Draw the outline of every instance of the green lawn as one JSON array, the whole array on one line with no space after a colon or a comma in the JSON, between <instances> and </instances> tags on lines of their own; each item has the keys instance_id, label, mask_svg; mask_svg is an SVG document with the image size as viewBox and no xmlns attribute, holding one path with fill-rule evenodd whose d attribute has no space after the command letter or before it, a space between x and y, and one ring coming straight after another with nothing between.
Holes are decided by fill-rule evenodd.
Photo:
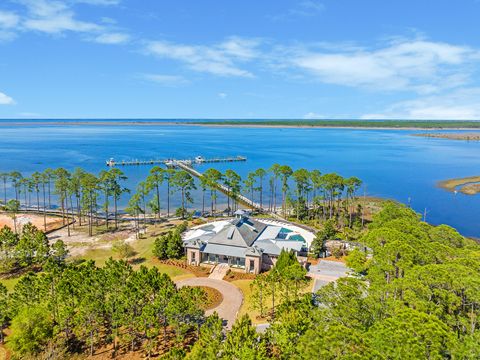
<instances>
[{"instance_id":1,"label":"green lawn","mask_svg":"<svg viewBox=\"0 0 480 360\"><path fill-rule=\"evenodd\" d=\"M239 288L242 292L244 297L243 302L238 314L238 318L241 318L244 314L248 314L251 319L253 324L258 324L265 323L267 320L260 320L256 318L260 316L259 310L254 310L251 308L252 304L251 295L251 290L250 285L254 280L236 280L231 282L231 283Z\"/></svg>"},{"instance_id":2,"label":"green lawn","mask_svg":"<svg viewBox=\"0 0 480 360\"><path fill-rule=\"evenodd\" d=\"M149 267L156 266L160 271L165 273L175 280L182 279L195 276L187 270L174 266L160 263L153 255L152 250L153 252L154 237L147 237L136 241L131 244L136 253L134 258L140 260L133 266L136 270L142 265ZM97 266L103 266L110 257L117 259L116 254L110 249L93 249L76 258L90 260L94 260Z\"/></svg>"},{"instance_id":3,"label":"green lawn","mask_svg":"<svg viewBox=\"0 0 480 360\"><path fill-rule=\"evenodd\" d=\"M2 283L6 287L9 292L13 291L13 289L16 284L21 278L22 277L18 277L16 278L4 279L0 279L0 283Z\"/></svg>"},{"instance_id":4,"label":"green lawn","mask_svg":"<svg viewBox=\"0 0 480 360\"><path fill-rule=\"evenodd\" d=\"M251 319L253 324L257 325L266 323L268 321L265 319L259 319L260 312L251 308L252 304L251 296L252 292L250 286L253 280L235 280L230 283L234 285L239 288L242 292L244 296L243 302L241 307L239 311L238 318L239 318L245 314L249 315ZM309 279L305 286L301 291L303 293L311 292L313 284L313 280Z\"/></svg>"}]
</instances>

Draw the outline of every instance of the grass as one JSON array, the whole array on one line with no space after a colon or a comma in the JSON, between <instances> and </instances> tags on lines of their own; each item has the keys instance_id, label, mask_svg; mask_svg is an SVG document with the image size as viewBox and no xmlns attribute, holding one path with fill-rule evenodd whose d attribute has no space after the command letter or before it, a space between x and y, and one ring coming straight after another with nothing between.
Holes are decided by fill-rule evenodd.
<instances>
[{"instance_id":1,"label":"grass","mask_svg":"<svg viewBox=\"0 0 480 360\"><path fill-rule=\"evenodd\" d=\"M201 305L201 308L205 310L213 309L220 305L223 300L223 297L221 293L217 290L213 288L205 286L201 286L200 288L204 291L206 296L206 300L204 304Z\"/></svg>"},{"instance_id":2,"label":"grass","mask_svg":"<svg viewBox=\"0 0 480 360\"><path fill-rule=\"evenodd\" d=\"M153 255L152 251L153 249L154 237L144 239L140 239L131 244L134 249L136 254L133 258L141 261L134 261L133 269L137 269L142 265L149 267L155 266L162 272L167 274L173 279L177 280L195 276L187 270L174 266L160 263ZM76 258L90 260L94 260L97 266L103 266L107 260L111 257L118 260L118 256L110 249L93 249Z\"/></svg>"},{"instance_id":3,"label":"grass","mask_svg":"<svg viewBox=\"0 0 480 360\"><path fill-rule=\"evenodd\" d=\"M253 324L259 324L264 323L267 321L262 321L258 319L260 315L260 311L252 309L252 300L251 296L252 292L250 286L253 280L235 280L230 283L234 285L239 288L242 292L244 297L243 302L238 314L237 318L241 318L244 314L248 314L251 319Z\"/></svg>"},{"instance_id":4,"label":"grass","mask_svg":"<svg viewBox=\"0 0 480 360\"><path fill-rule=\"evenodd\" d=\"M7 351L4 349L6 348L0 347L0 360L6 360L7 358Z\"/></svg>"},{"instance_id":5,"label":"grass","mask_svg":"<svg viewBox=\"0 0 480 360\"><path fill-rule=\"evenodd\" d=\"M239 288L242 292L244 297L243 302L238 314L238 318L241 318L244 314L248 314L251 319L253 324L257 325L267 323L267 319L260 318L260 311L252 309L252 293L250 285L254 280L236 280L231 282L231 283ZM301 293L305 294L306 293L311 292L313 284L313 280L310 278L308 282L302 290L301 288ZM267 308L265 312L269 312Z\"/></svg>"},{"instance_id":6,"label":"grass","mask_svg":"<svg viewBox=\"0 0 480 360\"><path fill-rule=\"evenodd\" d=\"M480 186L475 186L475 183L480 183L480 176L471 176L473 177L458 178L450 179L438 182L438 186L446 190L451 192L455 191L460 186L460 191L468 195L472 195L476 194L480 192Z\"/></svg>"},{"instance_id":7,"label":"grass","mask_svg":"<svg viewBox=\"0 0 480 360\"><path fill-rule=\"evenodd\" d=\"M0 279L0 283L4 285L10 293L11 292L12 292L15 286L21 278L21 276L18 276L20 277L5 279ZM1 356L0 358L1 360Z\"/></svg>"},{"instance_id":8,"label":"grass","mask_svg":"<svg viewBox=\"0 0 480 360\"><path fill-rule=\"evenodd\" d=\"M358 128L394 128L404 129L408 128L431 129L457 129L461 128L476 129L480 129L480 121L454 121L412 120L265 120L261 121L243 120L228 120L226 121L203 121L191 122L195 124L210 125L249 126L247 125L262 126L302 127L330 127L349 128L353 127Z\"/></svg>"}]
</instances>

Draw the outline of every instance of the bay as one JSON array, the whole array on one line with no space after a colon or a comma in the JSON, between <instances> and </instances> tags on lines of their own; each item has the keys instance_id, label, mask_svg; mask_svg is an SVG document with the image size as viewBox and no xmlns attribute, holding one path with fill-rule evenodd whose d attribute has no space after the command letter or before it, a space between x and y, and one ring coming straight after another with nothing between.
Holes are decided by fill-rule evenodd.
<instances>
[{"instance_id":1,"label":"bay","mask_svg":"<svg viewBox=\"0 0 480 360\"><path fill-rule=\"evenodd\" d=\"M290 165L294 169L298 168L319 169L322 173L336 172L346 177L356 176L363 180L365 185L359 192L372 196L391 198L410 205L421 214L427 209L427 221L436 224L445 223L456 228L465 235L480 237L480 196L455 195L437 187L436 183L443 179L480 175L480 142L468 142L410 136L421 131L409 130L291 128L252 128L181 125L116 125L100 124L64 125L37 125L32 121L17 125L0 125L0 172L18 170L26 175L49 168L63 167L71 171L77 166L96 173L107 168L104 162L112 157L116 160L179 158L230 156L242 155L248 158L247 162L197 166L201 172L211 166L223 171L231 168L243 176L259 167L268 168L275 163ZM148 174L149 166L134 166L121 168L129 178L127 186L133 189ZM196 193L194 206L198 208L201 204L201 195Z\"/></svg>"}]
</instances>

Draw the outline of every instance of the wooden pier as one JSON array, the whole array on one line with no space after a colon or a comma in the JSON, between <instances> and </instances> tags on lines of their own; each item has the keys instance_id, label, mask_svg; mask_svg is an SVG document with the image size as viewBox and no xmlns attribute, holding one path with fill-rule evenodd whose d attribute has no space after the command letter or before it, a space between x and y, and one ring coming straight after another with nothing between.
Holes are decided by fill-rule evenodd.
<instances>
[{"instance_id":1,"label":"wooden pier","mask_svg":"<svg viewBox=\"0 0 480 360\"><path fill-rule=\"evenodd\" d=\"M193 159L182 159L146 160L116 161L112 158L106 162L106 165L111 167L118 166L141 165L152 165L157 164L164 165L171 168L178 168L186 171L195 177L200 178L204 175L193 168L193 165L198 164L211 163L232 162L247 161L246 157L242 156L218 158L205 158L198 156ZM243 195L237 193L236 200L240 203L255 210L264 211L264 209L257 203ZM229 188L221 183L216 184L217 189L226 195L231 197L231 192Z\"/></svg>"},{"instance_id":2,"label":"wooden pier","mask_svg":"<svg viewBox=\"0 0 480 360\"><path fill-rule=\"evenodd\" d=\"M241 156L229 157L219 158L221 157L213 158L205 158L201 156L198 156L192 159L162 159L140 160L126 160L116 161L112 158L106 161L106 165L110 167L118 166L149 165L165 165L169 167L178 167L178 164L184 164L190 166L197 164L211 163L232 162L246 161L248 158Z\"/></svg>"}]
</instances>

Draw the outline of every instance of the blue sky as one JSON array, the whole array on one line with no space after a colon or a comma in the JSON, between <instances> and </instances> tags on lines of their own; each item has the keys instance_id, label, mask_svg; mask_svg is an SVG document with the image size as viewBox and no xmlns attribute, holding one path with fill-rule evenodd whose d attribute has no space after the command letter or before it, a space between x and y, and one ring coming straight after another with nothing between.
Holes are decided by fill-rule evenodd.
<instances>
[{"instance_id":1,"label":"blue sky","mask_svg":"<svg viewBox=\"0 0 480 360\"><path fill-rule=\"evenodd\" d=\"M480 119L480 49L480 0L261 0L224 1L218 0L0 0L0 118L348 118L457 119Z\"/></svg>"}]
</instances>

